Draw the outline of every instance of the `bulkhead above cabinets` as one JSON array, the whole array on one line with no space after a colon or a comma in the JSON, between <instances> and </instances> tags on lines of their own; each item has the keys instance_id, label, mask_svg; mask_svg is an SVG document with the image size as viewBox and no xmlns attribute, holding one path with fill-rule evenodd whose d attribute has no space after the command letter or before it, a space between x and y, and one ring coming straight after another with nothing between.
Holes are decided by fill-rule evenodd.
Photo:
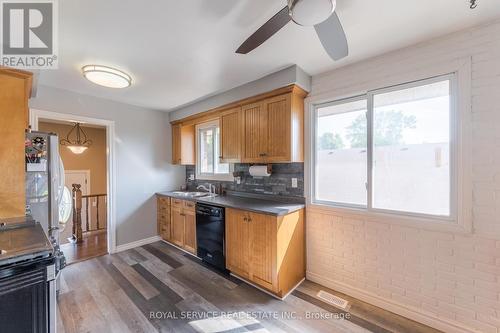
<instances>
[{"instance_id":1,"label":"bulkhead above cabinets","mask_svg":"<svg viewBox=\"0 0 500 333\"><path fill-rule=\"evenodd\" d=\"M196 156L195 128L197 124L218 120L220 128L220 161L224 163L280 163L303 162L304 158L304 102L307 92L295 85L290 85L270 92L249 98L221 107L172 122L172 140L173 164L190 165L195 164Z\"/></svg>"}]
</instances>

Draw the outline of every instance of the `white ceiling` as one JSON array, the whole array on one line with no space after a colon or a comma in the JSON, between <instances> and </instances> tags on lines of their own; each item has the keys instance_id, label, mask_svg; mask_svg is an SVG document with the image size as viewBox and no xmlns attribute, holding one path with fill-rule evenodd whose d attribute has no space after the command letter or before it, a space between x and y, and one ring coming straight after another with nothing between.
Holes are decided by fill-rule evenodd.
<instances>
[{"instance_id":1,"label":"white ceiling","mask_svg":"<svg viewBox=\"0 0 500 333\"><path fill-rule=\"evenodd\" d=\"M47 85L131 104L167 111L205 96L230 89L296 63L312 75L441 35L500 17L500 7L497 0L479 0L475 11L468 9L468 0L338 0L337 12L345 29L350 48L350 57L334 63L324 52L313 28L301 27L291 23L260 47L247 55L238 55L233 52L247 37L286 4L285 0L153 0L144 1L123 0L59 0L59 69L42 71L39 81L40 85ZM98 64L116 67L130 73L134 79L132 87L118 90L96 86L82 78L80 68L86 64Z\"/></svg>"}]
</instances>

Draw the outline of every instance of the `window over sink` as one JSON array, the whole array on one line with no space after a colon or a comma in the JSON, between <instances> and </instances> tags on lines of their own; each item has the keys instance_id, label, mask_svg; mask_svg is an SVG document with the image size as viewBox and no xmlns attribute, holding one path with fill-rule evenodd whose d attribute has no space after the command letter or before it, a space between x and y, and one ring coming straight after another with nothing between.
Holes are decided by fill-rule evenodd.
<instances>
[{"instance_id":1,"label":"window over sink","mask_svg":"<svg viewBox=\"0 0 500 333\"><path fill-rule=\"evenodd\" d=\"M196 125L196 178L204 180L212 180L229 181L233 181L232 169L232 165L228 163L220 163L220 150L221 144L220 125L218 120L208 122Z\"/></svg>"}]
</instances>

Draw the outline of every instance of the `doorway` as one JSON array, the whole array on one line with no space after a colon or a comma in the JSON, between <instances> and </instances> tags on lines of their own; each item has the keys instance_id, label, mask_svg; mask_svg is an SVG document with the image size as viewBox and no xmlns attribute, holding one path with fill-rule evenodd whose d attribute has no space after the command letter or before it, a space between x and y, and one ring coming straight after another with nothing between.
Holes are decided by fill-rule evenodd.
<instances>
[{"instance_id":1,"label":"doorway","mask_svg":"<svg viewBox=\"0 0 500 333\"><path fill-rule=\"evenodd\" d=\"M70 264L115 251L115 241L113 193L114 186L113 153L114 122L110 121L31 109L30 114L31 123L33 130L57 133L60 139L65 139L70 129L78 122L92 142L91 146L81 154L75 154L71 148L60 145L59 149L65 168L65 183L66 191L71 193L71 200L74 204L76 196L74 184L78 185L81 210L77 216L81 217L78 223L74 223L73 208L60 236L61 248ZM77 238L73 225L81 225L81 238Z\"/></svg>"}]
</instances>

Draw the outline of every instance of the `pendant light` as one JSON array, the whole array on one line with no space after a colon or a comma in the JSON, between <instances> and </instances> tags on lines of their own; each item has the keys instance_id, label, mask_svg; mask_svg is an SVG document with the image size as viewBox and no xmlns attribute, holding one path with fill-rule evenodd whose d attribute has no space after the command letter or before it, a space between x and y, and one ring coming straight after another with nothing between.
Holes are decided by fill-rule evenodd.
<instances>
[{"instance_id":1,"label":"pendant light","mask_svg":"<svg viewBox=\"0 0 500 333\"><path fill-rule=\"evenodd\" d=\"M92 140L88 139L88 137L82 127L81 129L80 123L75 123L72 129L68 133L65 139L60 139L60 144L67 147L69 150L75 154L81 154L88 149L88 147L92 145ZM74 139L72 141L71 137L73 135Z\"/></svg>"}]
</instances>

